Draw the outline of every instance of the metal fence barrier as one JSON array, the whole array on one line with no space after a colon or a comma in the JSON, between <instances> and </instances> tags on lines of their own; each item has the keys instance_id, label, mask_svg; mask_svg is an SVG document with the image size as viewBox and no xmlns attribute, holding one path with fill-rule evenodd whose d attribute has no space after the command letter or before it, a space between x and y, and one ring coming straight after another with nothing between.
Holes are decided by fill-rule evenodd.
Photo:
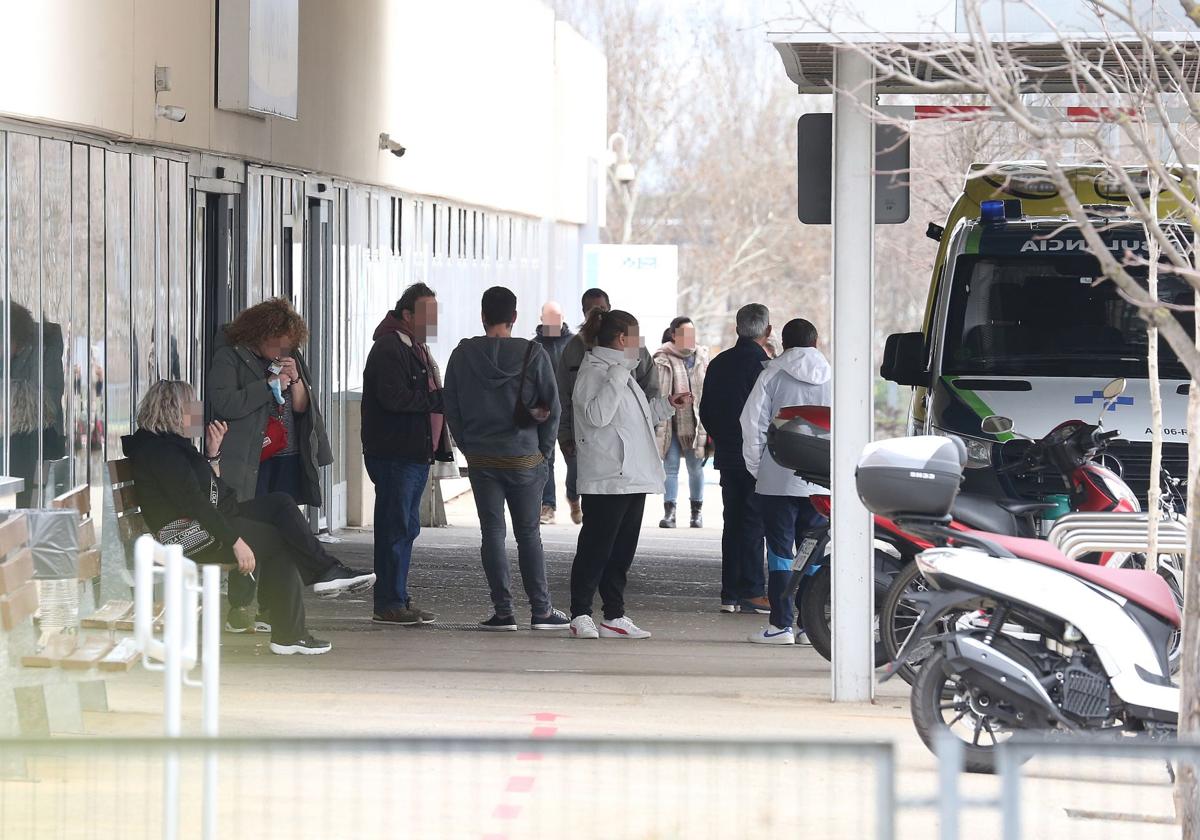
<instances>
[{"instance_id":1,"label":"metal fence barrier","mask_svg":"<svg viewBox=\"0 0 1200 840\"><path fill-rule=\"evenodd\" d=\"M707 838L805 836L834 840L892 839L895 804L895 762L892 744L871 742L620 740L537 737L517 739L433 738L207 738L0 740L6 771L0 778L0 836L7 840L31 838L171 838L170 816L177 813L179 838L323 840L412 837L517 840L521 838ZM206 757L216 756L217 818L207 824L202 815ZM164 770L170 766L179 775L178 801L167 801Z\"/></svg>"},{"instance_id":2,"label":"metal fence barrier","mask_svg":"<svg viewBox=\"0 0 1200 840\"><path fill-rule=\"evenodd\" d=\"M997 747L997 773L992 796L963 796L960 785L966 777L961 775L962 745L957 739L943 739L939 744L939 819L941 840L974 836L960 829L966 812L973 810L999 810L999 836L1004 840L1177 840L1181 835L1177 819L1175 778L1181 765L1189 763L1200 769L1200 743L1112 737L1104 740L1080 736L1046 740L1010 739Z\"/></svg>"}]
</instances>

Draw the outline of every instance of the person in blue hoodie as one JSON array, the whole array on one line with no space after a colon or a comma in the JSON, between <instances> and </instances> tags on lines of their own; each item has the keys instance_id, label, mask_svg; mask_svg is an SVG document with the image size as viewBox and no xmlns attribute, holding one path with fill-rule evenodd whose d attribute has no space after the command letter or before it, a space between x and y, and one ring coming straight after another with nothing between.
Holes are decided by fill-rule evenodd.
<instances>
[{"instance_id":1,"label":"person in blue hoodie","mask_svg":"<svg viewBox=\"0 0 1200 840\"><path fill-rule=\"evenodd\" d=\"M769 363L756 381L741 413L743 456L747 471L756 478L755 492L762 515L767 548L768 594L771 612L768 626L750 637L750 641L765 644L793 644L797 642L793 601L784 596L790 577L795 548L803 532L823 520L812 506L809 496L823 490L805 482L773 459L767 447L767 433L773 418L785 407L805 405L827 406L831 404L832 372L830 364L816 346L818 337L816 327L805 319L794 319L786 324L782 332L783 353Z\"/></svg>"},{"instance_id":2,"label":"person in blue hoodie","mask_svg":"<svg viewBox=\"0 0 1200 840\"><path fill-rule=\"evenodd\" d=\"M511 576L505 545L505 506L511 515L517 543L521 578L531 606L531 625L534 630L567 630L570 619L551 605L540 531L541 504L550 459L556 440L560 410L554 368L546 351L539 342L513 337L512 330L517 318L517 299L510 289L494 286L484 292L480 306L484 335L463 340L449 357L444 384L444 409L451 434L467 461L481 529L481 558L495 612L480 624L486 630L508 631L517 629L510 586Z\"/></svg>"}]
</instances>

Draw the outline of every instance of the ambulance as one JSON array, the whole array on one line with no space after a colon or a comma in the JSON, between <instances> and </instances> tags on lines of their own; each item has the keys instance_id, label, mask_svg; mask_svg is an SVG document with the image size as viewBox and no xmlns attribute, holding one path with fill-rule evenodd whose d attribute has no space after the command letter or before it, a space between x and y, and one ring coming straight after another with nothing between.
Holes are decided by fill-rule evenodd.
<instances>
[{"instance_id":1,"label":"ambulance","mask_svg":"<svg viewBox=\"0 0 1200 840\"><path fill-rule=\"evenodd\" d=\"M1150 477L1151 410L1147 368L1147 329L1135 306L1123 299L1112 282L1095 283L1102 274L1096 257L1066 214L1064 201L1041 163L974 164L944 226L931 224L927 235L939 242L922 331L889 336L880 373L885 379L913 388L909 430L915 434L954 434L967 444L971 468L964 488L980 492L1052 492L1056 488L1009 486L996 473L1008 435L988 435L979 422L994 413L1011 418L1020 435L1038 439L1071 418L1096 423L1102 409L1104 384L1120 376L1128 380L1127 390L1103 415L1104 426L1122 432L1104 455L1105 464L1123 476L1145 503ZM1067 170L1079 201L1102 225L1104 245L1120 259L1128 252L1146 254L1145 230L1133 215L1123 185L1102 166L1074 166ZM1173 477L1186 477L1187 452L1186 410L1190 377L1164 340L1159 341L1159 362L1163 411L1164 467ZM1194 292L1185 279L1165 274L1158 279L1158 298L1169 303L1192 304ZM1177 207L1168 192L1160 194L1160 214L1167 219ZM1194 313L1176 311L1175 317L1194 334ZM1147 195L1145 171L1129 170L1130 176ZM1190 239L1190 230L1180 225L1171 231ZM1145 269L1132 271L1145 282Z\"/></svg>"}]
</instances>

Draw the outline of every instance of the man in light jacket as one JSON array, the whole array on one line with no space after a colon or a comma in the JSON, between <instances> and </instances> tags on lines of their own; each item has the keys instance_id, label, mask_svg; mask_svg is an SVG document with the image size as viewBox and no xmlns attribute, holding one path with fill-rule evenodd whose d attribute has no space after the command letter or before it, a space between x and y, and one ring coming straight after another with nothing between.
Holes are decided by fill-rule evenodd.
<instances>
[{"instance_id":1,"label":"man in light jacket","mask_svg":"<svg viewBox=\"0 0 1200 840\"><path fill-rule=\"evenodd\" d=\"M765 644L794 644L796 640L794 607L791 599L784 597L799 536L819 520L808 496L820 491L774 461L767 448L767 432L774 417L785 407L801 405L830 405L832 372L829 363L817 348L817 330L809 321L796 319L787 323L782 332L783 353L769 363L753 387L740 418L746 468L756 479L756 494L762 513L767 546L768 594L771 609L769 626L750 637L750 641Z\"/></svg>"},{"instance_id":2,"label":"man in light jacket","mask_svg":"<svg viewBox=\"0 0 1200 840\"><path fill-rule=\"evenodd\" d=\"M481 555L494 609L493 615L480 623L484 630L515 631L517 627L510 588L511 576L505 545L505 506L512 517L522 581L531 605L531 625L534 630L567 630L570 619L551 605L540 528L541 501L557 431L559 408L553 368L549 355L539 343L511 336L517 316L517 299L510 289L494 286L483 293L480 309L485 335L463 340L451 355L445 372L444 399L446 417L454 440L466 458L482 534ZM518 402L526 407L522 424L516 417Z\"/></svg>"}]
</instances>

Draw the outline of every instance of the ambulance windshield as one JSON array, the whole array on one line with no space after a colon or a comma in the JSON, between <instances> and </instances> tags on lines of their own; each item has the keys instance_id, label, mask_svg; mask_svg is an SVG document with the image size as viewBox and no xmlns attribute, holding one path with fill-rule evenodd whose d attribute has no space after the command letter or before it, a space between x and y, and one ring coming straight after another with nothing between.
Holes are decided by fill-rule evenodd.
<instances>
[{"instance_id":1,"label":"ambulance windshield","mask_svg":"<svg viewBox=\"0 0 1200 840\"><path fill-rule=\"evenodd\" d=\"M961 256L955 264L947 318L942 369L947 374L983 374L1017 376L1147 377L1147 328L1136 307L1124 300L1110 281L1092 285L1100 270L1094 257L1076 254L1067 256ZM1192 305L1193 289L1180 277L1167 275L1159 277L1159 299L1171 304ZM1164 339L1159 342L1160 375L1165 379L1190 379L1186 371ZM1194 312L1176 311L1175 318L1194 335Z\"/></svg>"}]
</instances>

